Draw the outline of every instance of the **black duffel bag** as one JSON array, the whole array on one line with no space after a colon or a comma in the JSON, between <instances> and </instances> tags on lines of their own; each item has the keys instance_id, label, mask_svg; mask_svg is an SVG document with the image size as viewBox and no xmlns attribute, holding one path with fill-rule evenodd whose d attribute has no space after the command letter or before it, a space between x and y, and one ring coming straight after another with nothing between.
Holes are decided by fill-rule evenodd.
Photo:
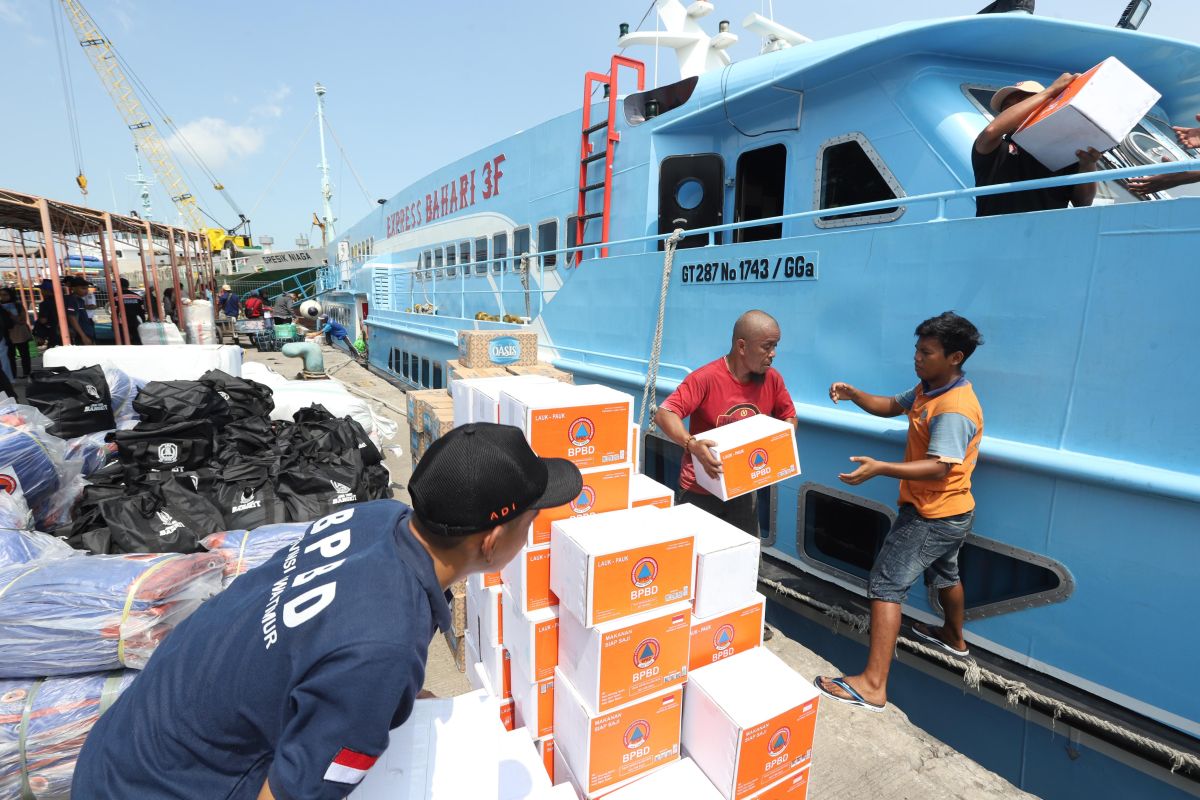
<instances>
[{"instance_id":1,"label":"black duffel bag","mask_svg":"<svg viewBox=\"0 0 1200 800\"><path fill-rule=\"evenodd\" d=\"M191 489L190 481L176 479L146 486L132 494L100 501L99 508L110 534L112 553L151 553L172 552L189 553L201 550L199 542L210 534L224 529L223 518L218 508L208 499Z\"/></svg>"},{"instance_id":2,"label":"black duffel bag","mask_svg":"<svg viewBox=\"0 0 1200 800\"><path fill-rule=\"evenodd\" d=\"M315 520L346 505L367 499L362 488L364 478L362 462L356 449L324 461L311 461L296 457L281 467L277 485L277 493L286 506L289 522L302 522Z\"/></svg>"},{"instance_id":3,"label":"black duffel bag","mask_svg":"<svg viewBox=\"0 0 1200 800\"><path fill-rule=\"evenodd\" d=\"M351 449L357 449L364 465L378 464L383 461L382 456L361 425L351 417L335 418L321 405L315 404L294 413L296 423L291 432L291 449L306 458L319 459L328 454L339 454Z\"/></svg>"},{"instance_id":4,"label":"black duffel bag","mask_svg":"<svg viewBox=\"0 0 1200 800\"><path fill-rule=\"evenodd\" d=\"M103 370L99 365L80 369L50 368L33 371L26 392L27 402L51 419L54 424L48 428L48 432L63 439L70 439L96 432L113 430L116 426L111 395Z\"/></svg>"},{"instance_id":5,"label":"black duffel bag","mask_svg":"<svg viewBox=\"0 0 1200 800\"><path fill-rule=\"evenodd\" d=\"M162 423L141 422L132 430L114 432L109 438L117 444L119 463L139 471L154 470L193 470L206 464L214 455L214 426L210 421L201 419L186 421Z\"/></svg>"},{"instance_id":6,"label":"black duffel bag","mask_svg":"<svg viewBox=\"0 0 1200 800\"><path fill-rule=\"evenodd\" d=\"M276 459L261 459L241 458L224 466L208 495L220 510L227 530L248 530L264 525L289 521L286 505L277 493L275 484L277 463Z\"/></svg>"},{"instance_id":7,"label":"black duffel bag","mask_svg":"<svg viewBox=\"0 0 1200 800\"><path fill-rule=\"evenodd\" d=\"M142 421L151 423L180 422L190 420L208 420L219 426L230 422L230 404L210 386L198 381L154 381L146 384L139 392L133 403L134 408L139 414Z\"/></svg>"},{"instance_id":8,"label":"black duffel bag","mask_svg":"<svg viewBox=\"0 0 1200 800\"><path fill-rule=\"evenodd\" d=\"M267 417L274 408L272 391L268 386L254 381L233 376L220 370L213 369L203 374L198 381L212 388L229 404L231 418L237 420L253 417Z\"/></svg>"},{"instance_id":9,"label":"black duffel bag","mask_svg":"<svg viewBox=\"0 0 1200 800\"><path fill-rule=\"evenodd\" d=\"M238 420L223 427L218 432L218 447L216 455L219 462L228 462L236 459L240 456L257 456L267 454L275 454L283 452L287 445L287 440L280 442L272 422L260 416Z\"/></svg>"}]
</instances>

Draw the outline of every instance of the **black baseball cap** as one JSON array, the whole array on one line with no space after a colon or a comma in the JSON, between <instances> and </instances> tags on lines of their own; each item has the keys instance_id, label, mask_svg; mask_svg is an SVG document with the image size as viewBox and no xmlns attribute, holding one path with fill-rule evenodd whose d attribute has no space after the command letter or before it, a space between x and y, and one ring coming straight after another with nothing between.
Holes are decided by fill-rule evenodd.
<instances>
[{"instance_id":1,"label":"black baseball cap","mask_svg":"<svg viewBox=\"0 0 1200 800\"><path fill-rule=\"evenodd\" d=\"M582 490L583 482L578 468L567 459L539 458L532 450L521 431L515 427L490 423L473 423L455 428L432 444L413 472L408 487L416 517L428 532L444 536L462 536L488 530L528 510L561 506L576 498Z\"/></svg>"}]
</instances>

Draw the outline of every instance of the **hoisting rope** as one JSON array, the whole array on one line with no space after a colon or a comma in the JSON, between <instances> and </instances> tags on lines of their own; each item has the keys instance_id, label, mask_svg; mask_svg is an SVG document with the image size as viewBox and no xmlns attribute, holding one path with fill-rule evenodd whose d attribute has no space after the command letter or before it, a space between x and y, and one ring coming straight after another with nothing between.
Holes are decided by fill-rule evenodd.
<instances>
[{"instance_id":1,"label":"hoisting rope","mask_svg":"<svg viewBox=\"0 0 1200 800\"><path fill-rule=\"evenodd\" d=\"M899 636L896 644L955 671L962 671L964 685L978 691L983 684L993 687L1005 694L1008 705L1017 705L1023 702L1035 703L1049 710L1053 720L1064 719L1082 724L1129 743L1139 749L1157 754L1171 764L1171 773L1186 766L1195 771L1200 770L1200 756L1171 746L1034 690L1026 683L1008 678L980 666L974 659L954 657L913 639ZM840 606L828 604L760 574L758 579L760 584L783 596L818 610L838 623L860 633L868 633L870 626L869 616L852 612Z\"/></svg>"},{"instance_id":2,"label":"hoisting rope","mask_svg":"<svg viewBox=\"0 0 1200 800\"><path fill-rule=\"evenodd\" d=\"M77 173L76 182L85 199L87 195L87 179L84 173L82 147L79 129L77 108L74 95L73 79L66 44L66 31L61 19L61 13L56 4L56 0L50 0L50 10L53 23L53 30L68 121L68 127Z\"/></svg>"},{"instance_id":3,"label":"hoisting rope","mask_svg":"<svg viewBox=\"0 0 1200 800\"><path fill-rule=\"evenodd\" d=\"M664 243L664 260L657 318L640 410L639 425L644 435L655 430L654 413L648 413L653 403L656 413L657 379L665 317L666 304L670 283L674 255L678 243L683 237L684 229L676 228L670 237Z\"/></svg>"}]
</instances>

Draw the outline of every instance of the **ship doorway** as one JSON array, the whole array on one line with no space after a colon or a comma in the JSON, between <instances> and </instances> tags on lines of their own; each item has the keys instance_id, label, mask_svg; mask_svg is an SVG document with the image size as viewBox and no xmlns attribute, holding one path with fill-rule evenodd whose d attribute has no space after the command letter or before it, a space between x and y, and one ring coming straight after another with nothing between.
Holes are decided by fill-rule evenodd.
<instances>
[{"instance_id":1,"label":"ship doorway","mask_svg":"<svg viewBox=\"0 0 1200 800\"><path fill-rule=\"evenodd\" d=\"M718 154L692 154L666 157L660 165L658 232L662 234L670 233L678 227L693 229L722 225L724 197L723 191L724 161ZM679 248L700 247L708 244L708 234L686 236L679 244ZM721 233L716 233L713 239L715 244L722 244ZM660 240L659 249L664 247Z\"/></svg>"},{"instance_id":2,"label":"ship doorway","mask_svg":"<svg viewBox=\"0 0 1200 800\"><path fill-rule=\"evenodd\" d=\"M735 223L781 216L784 212L784 193L786 185L786 172L787 150L782 143L743 152L738 158L737 167L735 201ZM782 234L782 223L764 225L739 229L734 232L734 242L746 242L779 239Z\"/></svg>"}]
</instances>

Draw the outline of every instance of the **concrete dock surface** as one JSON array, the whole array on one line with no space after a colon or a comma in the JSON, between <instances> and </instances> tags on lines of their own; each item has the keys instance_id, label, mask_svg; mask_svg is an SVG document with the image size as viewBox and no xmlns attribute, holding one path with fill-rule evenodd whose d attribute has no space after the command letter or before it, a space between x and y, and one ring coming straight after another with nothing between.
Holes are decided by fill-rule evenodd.
<instances>
[{"instance_id":1,"label":"concrete dock surface","mask_svg":"<svg viewBox=\"0 0 1200 800\"><path fill-rule=\"evenodd\" d=\"M810 798L825 800L952 800L993 800L1033 797L911 723L902 709L890 703L883 713L872 713L823 698L820 709L813 758ZM405 392L385 379L354 363L343 353L323 345L328 374L368 400L376 412L398 424L396 438L385 443L384 456L394 484L405 487L411 472ZM437 635L430 646L424 689L442 697L470 692L465 675L459 672L444 639ZM777 630L766 646L808 680L817 675L840 675L840 669ZM265 364L286 377L295 377L300 361L277 354L246 350L244 359ZM395 498L408 502L406 489L396 488Z\"/></svg>"}]
</instances>

